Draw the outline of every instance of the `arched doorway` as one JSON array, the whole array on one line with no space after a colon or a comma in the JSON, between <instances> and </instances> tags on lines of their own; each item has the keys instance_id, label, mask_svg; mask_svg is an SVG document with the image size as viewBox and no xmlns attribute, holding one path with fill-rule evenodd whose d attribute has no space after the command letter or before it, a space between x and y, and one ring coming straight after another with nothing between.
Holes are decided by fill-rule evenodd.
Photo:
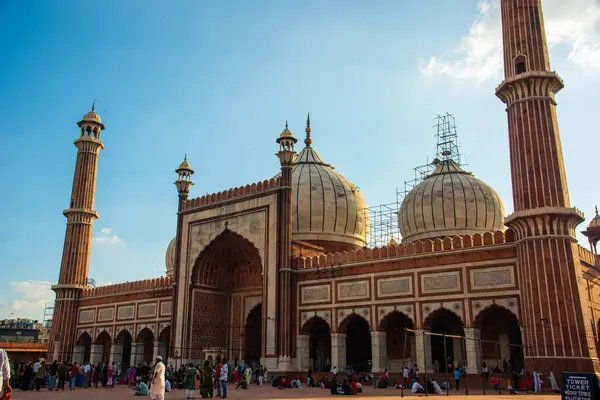
<instances>
[{"instance_id":1,"label":"arched doorway","mask_svg":"<svg viewBox=\"0 0 600 400\"><path fill-rule=\"evenodd\" d=\"M261 304L257 304L250 312L246 320L244 334L244 361L246 364L251 366L260 364L261 352L262 347L261 344L261 331L262 309Z\"/></svg>"},{"instance_id":2,"label":"arched doorway","mask_svg":"<svg viewBox=\"0 0 600 400\"><path fill-rule=\"evenodd\" d=\"M521 332L517 317L511 312L505 308L497 305L492 305L479 313L475 320L475 328L480 329L481 341L481 357L483 362L491 369L497 368L506 373L511 372L514 370L519 371L524 367L524 363Z\"/></svg>"},{"instance_id":3,"label":"arched doorway","mask_svg":"<svg viewBox=\"0 0 600 400\"><path fill-rule=\"evenodd\" d=\"M91 352L92 338L87 332L83 332L80 336L77 341L76 345L80 347L82 355L81 358L81 364L85 364L91 361Z\"/></svg>"},{"instance_id":4,"label":"arched doorway","mask_svg":"<svg viewBox=\"0 0 600 400\"><path fill-rule=\"evenodd\" d=\"M169 350L170 352L170 343L171 327L167 325L160 333L158 339L159 351L159 355L163 356L164 363L169 359L170 355Z\"/></svg>"},{"instance_id":5,"label":"arched doorway","mask_svg":"<svg viewBox=\"0 0 600 400\"><path fill-rule=\"evenodd\" d=\"M153 361L154 345L154 334L147 328L143 328L140 332L137 337L136 341L138 345L138 349L137 350L142 362L145 362L151 364L154 360Z\"/></svg>"},{"instance_id":6,"label":"arched doorway","mask_svg":"<svg viewBox=\"0 0 600 400\"><path fill-rule=\"evenodd\" d=\"M386 333L386 348L387 364L390 365L391 371L397 372L401 372L407 359L415 360L412 354L412 345L415 336L413 332L409 332L404 329L414 329L413 321L409 317L402 313L397 311L393 311L385 316L381 321L380 326L380 330Z\"/></svg>"},{"instance_id":7,"label":"arched doorway","mask_svg":"<svg viewBox=\"0 0 600 400\"><path fill-rule=\"evenodd\" d=\"M229 359L235 359L245 353L246 327L243 310L242 296L248 294L258 297L262 294L263 279L262 274L262 261L258 250L253 243L242 236L226 228L201 251L195 261L192 274L193 296L190 313L191 338L189 358L196 359L204 359L203 349L211 349L223 354ZM250 350L256 352L249 357L260 359L262 339L262 331L261 327L262 317L259 310L258 315L261 321L256 322L257 315L252 316L250 332L255 332L258 325L258 347Z\"/></svg>"},{"instance_id":8,"label":"arched doorway","mask_svg":"<svg viewBox=\"0 0 600 400\"><path fill-rule=\"evenodd\" d=\"M309 336L309 348L308 350L309 364L312 368L314 372L326 372L330 371L332 367L331 362L331 336L329 324L326 321L319 317L315 316L306 322L303 327L301 333L305 335Z\"/></svg>"},{"instance_id":9,"label":"arched doorway","mask_svg":"<svg viewBox=\"0 0 600 400\"><path fill-rule=\"evenodd\" d=\"M121 347L119 350L120 354L115 354L115 361L121 360L120 362L122 368L127 368L130 366L131 362L132 338L131 334L126 330L122 330L118 335L115 343Z\"/></svg>"},{"instance_id":10,"label":"arched doorway","mask_svg":"<svg viewBox=\"0 0 600 400\"><path fill-rule=\"evenodd\" d=\"M433 365L438 366L440 372L446 370L450 362L453 364L462 364L464 357L464 352L463 339L458 338L446 337L440 335L451 335L464 337L463 323L460 317L454 313L446 309L441 308L436 311L426 318L424 325L425 329L430 331L438 335L432 335L425 339L430 340L431 356L431 360L428 360L428 366Z\"/></svg>"},{"instance_id":11,"label":"arched doorway","mask_svg":"<svg viewBox=\"0 0 600 400\"><path fill-rule=\"evenodd\" d=\"M111 340L110 336L106 331L102 331L98 336L95 343L97 345L96 350L99 354L95 354L94 359L104 362L108 362L110 357L111 344Z\"/></svg>"},{"instance_id":12,"label":"arched doorway","mask_svg":"<svg viewBox=\"0 0 600 400\"><path fill-rule=\"evenodd\" d=\"M340 332L346 333L346 364L351 367L354 371L363 372L370 371L370 364L372 359L371 348L371 336L369 324L364 318L356 314L352 314L344 320L340 326ZM337 366L341 369L346 366Z\"/></svg>"}]
</instances>

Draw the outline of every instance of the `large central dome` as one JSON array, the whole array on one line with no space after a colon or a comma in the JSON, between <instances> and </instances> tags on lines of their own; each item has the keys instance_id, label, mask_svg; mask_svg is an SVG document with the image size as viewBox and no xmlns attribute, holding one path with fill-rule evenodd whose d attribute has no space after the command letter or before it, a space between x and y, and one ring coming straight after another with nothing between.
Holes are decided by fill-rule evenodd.
<instances>
[{"instance_id":1,"label":"large central dome","mask_svg":"<svg viewBox=\"0 0 600 400\"><path fill-rule=\"evenodd\" d=\"M439 162L434 171L419 184L409 192L402 202L398 218L403 242L441 237L489 232L504 229L504 208L501 198L491 187L464 170L454 160L448 159Z\"/></svg>"}]
</instances>

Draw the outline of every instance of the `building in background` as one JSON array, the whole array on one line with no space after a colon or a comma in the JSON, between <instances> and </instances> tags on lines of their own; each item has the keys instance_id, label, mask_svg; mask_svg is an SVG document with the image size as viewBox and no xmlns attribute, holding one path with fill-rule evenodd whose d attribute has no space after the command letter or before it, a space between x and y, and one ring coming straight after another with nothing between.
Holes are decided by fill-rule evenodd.
<instances>
[{"instance_id":1,"label":"building in background","mask_svg":"<svg viewBox=\"0 0 600 400\"><path fill-rule=\"evenodd\" d=\"M33 361L39 358L46 356L48 348L49 331L42 326L44 325L36 320L26 319L8 319L0 321L0 347L7 351L10 359L21 361Z\"/></svg>"},{"instance_id":2,"label":"building in background","mask_svg":"<svg viewBox=\"0 0 600 400\"><path fill-rule=\"evenodd\" d=\"M570 203L556 114L555 94L564 86L559 76L550 69L540 0L521 2L501 0L505 78L495 93L506 104L514 212L506 217L502 200L492 187L465 170L451 148L441 152L423 178L405 196L396 216L402 237L375 248L369 247L370 219L361 190L320 156L313 145L310 118L306 124L304 146L296 152L297 139L287 125L276 138L279 167L272 178L190 200L193 170L186 159L177 167L178 212L176 233L166 251L166 277L99 287L87 286L93 220L97 219L94 201L99 152L104 148L101 138L105 126L94 108L79 121L78 151L71 200L65 212L67 226L56 296L48 358L81 362L116 361L126 365L152 361L159 353L172 364L225 357L238 363L260 362L273 372L304 371L310 365L316 371L328 371L334 366L363 370L400 372L405 364L416 363L422 371L433 372L449 358L475 375L484 361L490 367L561 372L565 370L599 372L597 327L600 320L600 292L597 283L598 256L577 244L574 230L585 218Z\"/></svg>"}]
</instances>

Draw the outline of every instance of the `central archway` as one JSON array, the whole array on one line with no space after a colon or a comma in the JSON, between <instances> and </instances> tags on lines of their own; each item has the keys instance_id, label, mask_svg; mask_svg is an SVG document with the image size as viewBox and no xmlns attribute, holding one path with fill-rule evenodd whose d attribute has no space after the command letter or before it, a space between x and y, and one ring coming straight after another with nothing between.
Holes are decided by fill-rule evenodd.
<instances>
[{"instance_id":1,"label":"central archway","mask_svg":"<svg viewBox=\"0 0 600 400\"><path fill-rule=\"evenodd\" d=\"M352 367L353 371L364 372L370 371L370 363L372 359L371 344L371 334L369 324L365 319L357 314L351 314L344 320L340 326L340 332L346 333L346 364ZM340 369L346 366L339 366Z\"/></svg>"},{"instance_id":2,"label":"central archway","mask_svg":"<svg viewBox=\"0 0 600 400\"><path fill-rule=\"evenodd\" d=\"M261 330L262 326L261 322L262 316L262 308L261 304L257 304L250 312L246 320L244 335L244 361L247 365L260 364L261 352Z\"/></svg>"},{"instance_id":3,"label":"central archway","mask_svg":"<svg viewBox=\"0 0 600 400\"><path fill-rule=\"evenodd\" d=\"M243 319L241 298L243 294L261 295L263 282L262 271L262 262L259 251L252 242L237 233L226 228L201 251L196 260L192 271L193 297L190 314L191 338L189 359L205 359L204 350L209 348L233 360L241 355L249 357L254 361L260 361L262 338L262 308L252 311L248 321ZM252 344L249 348L244 342L249 339Z\"/></svg>"},{"instance_id":4,"label":"central archway","mask_svg":"<svg viewBox=\"0 0 600 400\"><path fill-rule=\"evenodd\" d=\"M154 344L154 335L152 331L147 328L143 328L138 334L137 339L138 347L137 351L143 362L149 363L149 364L153 362Z\"/></svg>"}]
</instances>

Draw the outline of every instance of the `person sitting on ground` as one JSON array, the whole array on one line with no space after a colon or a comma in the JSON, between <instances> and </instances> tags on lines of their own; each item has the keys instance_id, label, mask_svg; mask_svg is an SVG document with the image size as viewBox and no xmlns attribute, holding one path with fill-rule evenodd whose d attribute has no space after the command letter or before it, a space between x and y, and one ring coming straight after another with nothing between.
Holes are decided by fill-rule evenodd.
<instances>
[{"instance_id":1,"label":"person sitting on ground","mask_svg":"<svg viewBox=\"0 0 600 400\"><path fill-rule=\"evenodd\" d=\"M362 388L360 384L361 383L354 382L356 381L351 381L350 384L353 390L353 394L356 395L362 392Z\"/></svg>"},{"instance_id":2,"label":"person sitting on ground","mask_svg":"<svg viewBox=\"0 0 600 400\"><path fill-rule=\"evenodd\" d=\"M436 394L443 394L443 392L440 386L435 379L432 379L431 383L433 387L435 395Z\"/></svg>"},{"instance_id":3,"label":"person sitting on ground","mask_svg":"<svg viewBox=\"0 0 600 400\"><path fill-rule=\"evenodd\" d=\"M301 383L300 376L297 376L296 378L291 381L291 387L294 388L301 388Z\"/></svg>"},{"instance_id":4,"label":"person sitting on ground","mask_svg":"<svg viewBox=\"0 0 600 400\"><path fill-rule=\"evenodd\" d=\"M331 382L330 387L330 391L332 395L337 395L338 393L338 383L335 376L334 376Z\"/></svg>"},{"instance_id":5,"label":"person sitting on ground","mask_svg":"<svg viewBox=\"0 0 600 400\"><path fill-rule=\"evenodd\" d=\"M135 391L135 395L138 396L147 396L149 390L147 385L144 381L140 381L135 388L133 388Z\"/></svg>"},{"instance_id":6,"label":"person sitting on ground","mask_svg":"<svg viewBox=\"0 0 600 400\"><path fill-rule=\"evenodd\" d=\"M340 394L347 395L351 395L353 394L353 390L347 379L344 379L344 380L341 386L341 392ZM338 392L339 390L340 388L338 388Z\"/></svg>"},{"instance_id":7,"label":"person sitting on ground","mask_svg":"<svg viewBox=\"0 0 600 400\"><path fill-rule=\"evenodd\" d=\"M331 386L331 381L325 376L321 378L321 379L319 382L319 387L321 387L321 389L329 389Z\"/></svg>"},{"instance_id":8,"label":"person sitting on ground","mask_svg":"<svg viewBox=\"0 0 600 400\"><path fill-rule=\"evenodd\" d=\"M419 380L415 380L413 384L412 385L412 390L411 388L412 393L424 393L425 391Z\"/></svg>"}]
</instances>

